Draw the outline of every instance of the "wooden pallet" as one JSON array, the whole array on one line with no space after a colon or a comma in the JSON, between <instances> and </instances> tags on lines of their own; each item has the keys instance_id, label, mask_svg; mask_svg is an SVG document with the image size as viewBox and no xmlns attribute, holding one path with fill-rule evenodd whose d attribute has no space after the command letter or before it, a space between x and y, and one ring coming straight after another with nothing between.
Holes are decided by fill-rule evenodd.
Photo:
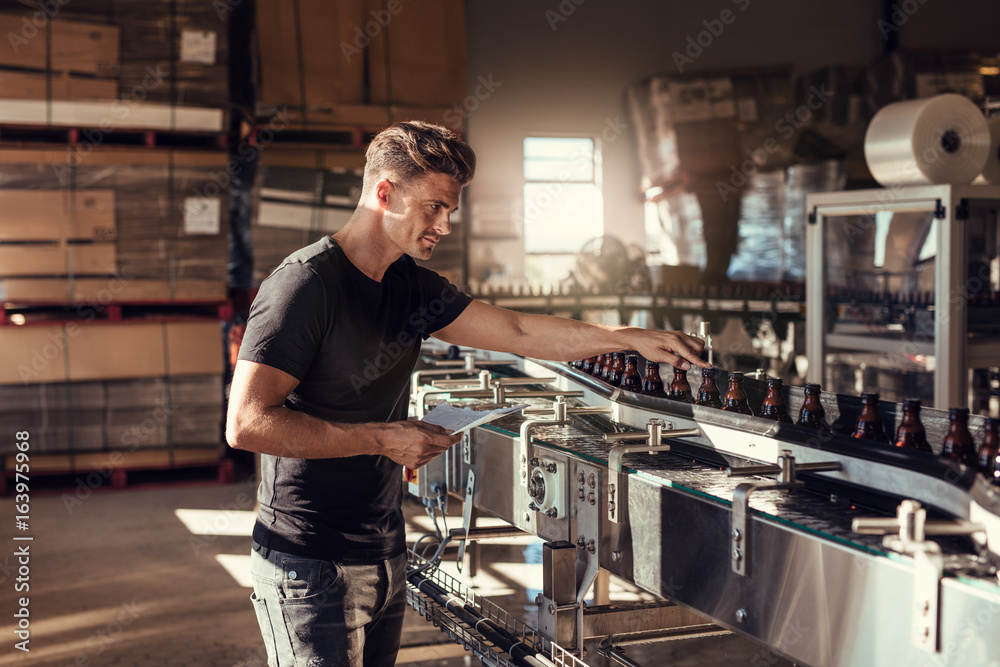
<instances>
[{"instance_id":1,"label":"wooden pallet","mask_svg":"<svg viewBox=\"0 0 1000 667\"><path fill-rule=\"evenodd\" d=\"M108 143L110 136L126 130L166 132L221 133L226 131L225 110L214 108L172 105L164 103L125 101L114 99L96 101L78 100L73 101L0 99L0 123L9 127L25 127L80 128L103 132L105 140L97 142L102 145Z\"/></svg>"},{"instance_id":2,"label":"wooden pallet","mask_svg":"<svg viewBox=\"0 0 1000 667\"><path fill-rule=\"evenodd\" d=\"M227 289L224 281L190 280L179 280L173 281L146 279L133 279L111 275L100 278L44 276L18 278L0 278L0 302L9 307L37 305L59 305L79 308L96 305L140 303L169 304L177 303L188 304L216 303L226 301Z\"/></svg>"},{"instance_id":3,"label":"wooden pallet","mask_svg":"<svg viewBox=\"0 0 1000 667\"><path fill-rule=\"evenodd\" d=\"M0 146L23 147L52 145L89 146L128 146L154 148L177 148L223 150L226 146L226 134L222 132L139 128L123 128L101 129L96 126L81 125L65 126L0 123Z\"/></svg>"},{"instance_id":4,"label":"wooden pallet","mask_svg":"<svg viewBox=\"0 0 1000 667\"><path fill-rule=\"evenodd\" d=\"M101 488L122 489L130 486L130 474L135 478L140 473L181 470L205 473L199 481L204 482L230 483L233 479L233 463L231 459L221 458L218 451L213 448L178 448L109 452L42 454L31 454L29 463L30 467L29 478L35 480L46 478L46 487L54 490L71 488L76 489L82 484L84 489L95 490ZM4 468L0 475L0 495L7 495L15 476L15 455L7 455L4 460ZM172 482L168 479L154 483L158 485L168 485ZM180 483L193 481L189 479L177 479Z\"/></svg>"},{"instance_id":5,"label":"wooden pallet","mask_svg":"<svg viewBox=\"0 0 1000 667\"><path fill-rule=\"evenodd\" d=\"M11 325L19 326L36 324L47 325L77 322L117 322L132 321L153 322L199 320L210 320L227 321L232 319L233 309L231 301L185 301L152 300L131 302L66 304L45 302L35 303L4 303L0 313L0 326Z\"/></svg>"}]
</instances>

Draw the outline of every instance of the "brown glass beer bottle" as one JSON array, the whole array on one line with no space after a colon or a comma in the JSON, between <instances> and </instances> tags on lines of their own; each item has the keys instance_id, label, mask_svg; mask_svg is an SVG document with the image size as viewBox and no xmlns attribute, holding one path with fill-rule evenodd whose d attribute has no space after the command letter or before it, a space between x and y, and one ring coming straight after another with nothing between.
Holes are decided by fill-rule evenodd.
<instances>
[{"instance_id":1,"label":"brown glass beer bottle","mask_svg":"<svg viewBox=\"0 0 1000 667\"><path fill-rule=\"evenodd\" d=\"M987 418L984 424L984 439L978 450L978 469L992 485L1000 485L1000 468L997 460L1000 455L1000 419L994 418Z\"/></svg>"},{"instance_id":2,"label":"brown glass beer bottle","mask_svg":"<svg viewBox=\"0 0 1000 667\"><path fill-rule=\"evenodd\" d=\"M687 371L673 367L673 378L667 390L667 398L680 402L694 404L694 399L691 388L687 379Z\"/></svg>"},{"instance_id":3,"label":"brown glass beer bottle","mask_svg":"<svg viewBox=\"0 0 1000 667\"><path fill-rule=\"evenodd\" d=\"M666 396L663 383L659 373L659 363L647 360L645 370L645 374L642 385L642 393L649 396L661 398Z\"/></svg>"},{"instance_id":4,"label":"brown glass beer bottle","mask_svg":"<svg viewBox=\"0 0 1000 667\"><path fill-rule=\"evenodd\" d=\"M750 408L746 394L743 387L744 374L741 372L731 372L729 376L729 384L728 389L723 399L723 403L722 410L740 413L740 414L753 415L752 409Z\"/></svg>"},{"instance_id":5,"label":"brown glass beer bottle","mask_svg":"<svg viewBox=\"0 0 1000 667\"><path fill-rule=\"evenodd\" d=\"M638 355L627 355L626 360L625 367L620 385L621 390L639 393L642 389L642 378L638 371Z\"/></svg>"},{"instance_id":6,"label":"brown glass beer bottle","mask_svg":"<svg viewBox=\"0 0 1000 667\"><path fill-rule=\"evenodd\" d=\"M879 394L872 392L862 394L861 398L862 408L852 434L852 438L871 440L877 442L888 443L889 440L878 412Z\"/></svg>"},{"instance_id":7,"label":"brown glass beer bottle","mask_svg":"<svg viewBox=\"0 0 1000 667\"><path fill-rule=\"evenodd\" d=\"M828 430L829 426L826 424L825 415L825 410L822 405L820 400L821 392L821 385L814 383L806 383L804 386L804 401L801 407L798 419L796 425L819 430Z\"/></svg>"},{"instance_id":8,"label":"brown glass beer bottle","mask_svg":"<svg viewBox=\"0 0 1000 667\"><path fill-rule=\"evenodd\" d=\"M623 377L625 368L624 359L625 355L624 352L613 352L610 368L607 374L607 382L615 387L619 386Z\"/></svg>"},{"instance_id":9,"label":"brown glass beer bottle","mask_svg":"<svg viewBox=\"0 0 1000 667\"><path fill-rule=\"evenodd\" d=\"M600 355L596 366L595 367L595 376L602 381L607 382L607 377L611 359L611 355L609 352L604 354Z\"/></svg>"},{"instance_id":10,"label":"brown glass beer bottle","mask_svg":"<svg viewBox=\"0 0 1000 667\"><path fill-rule=\"evenodd\" d=\"M921 401L913 399L903 400L902 409L902 418L896 434L894 446L899 448L914 449L927 452L933 452L927 441L925 430L920 418Z\"/></svg>"},{"instance_id":11,"label":"brown glass beer bottle","mask_svg":"<svg viewBox=\"0 0 1000 667\"><path fill-rule=\"evenodd\" d=\"M702 371L702 381L695 404L698 405L716 408L722 408L723 404L721 399L720 392L716 382L717 371L713 368L704 368Z\"/></svg>"},{"instance_id":12,"label":"brown glass beer bottle","mask_svg":"<svg viewBox=\"0 0 1000 667\"><path fill-rule=\"evenodd\" d=\"M968 408L951 408L949 412L950 425L943 442L942 456L951 460L973 467L977 461L977 454L975 444L968 428Z\"/></svg>"},{"instance_id":13,"label":"brown glass beer bottle","mask_svg":"<svg viewBox=\"0 0 1000 667\"><path fill-rule=\"evenodd\" d=\"M785 423L792 423L792 420L787 411L787 405L784 399L781 391L782 385L782 380L775 378L768 378L767 382L768 390L763 402L760 414L761 417Z\"/></svg>"},{"instance_id":14,"label":"brown glass beer bottle","mask_svg":"<svg viewBox=\"0 0 1000 667\"><path fill-rule=\"evenodd\" d=\"M593 375L598 357L592 356L584 360L580 368L584 372L588 374Z\"/></svg>"}]
</instances>

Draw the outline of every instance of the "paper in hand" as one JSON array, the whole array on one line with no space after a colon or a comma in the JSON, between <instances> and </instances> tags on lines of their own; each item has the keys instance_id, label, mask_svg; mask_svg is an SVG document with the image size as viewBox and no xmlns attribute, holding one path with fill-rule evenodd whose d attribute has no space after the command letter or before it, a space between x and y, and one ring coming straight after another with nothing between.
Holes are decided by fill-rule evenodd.
<instances>
[{"instance_id":1,"label":"paper in hand","mask_svg":"<svg viewBox=\"0 0 1000 667\"><path fill-rule=\"evenodd\" d=\"M453 435L460 433L498 418L521 411L529 405L525 404L485 411L480 411L458 408L446 402L441 402L436 407L426 414L421 421L440 426Z\"/></svg>"}]
</instances>

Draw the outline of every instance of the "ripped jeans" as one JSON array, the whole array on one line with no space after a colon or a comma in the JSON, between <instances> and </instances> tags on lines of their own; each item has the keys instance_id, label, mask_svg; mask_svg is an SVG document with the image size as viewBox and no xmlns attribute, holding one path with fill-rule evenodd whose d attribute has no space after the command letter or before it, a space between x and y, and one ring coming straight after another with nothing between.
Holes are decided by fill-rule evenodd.
<instances>
[{"instance_id":1,"label":"ripped jeans","mask_svg":"<svg viewBox=\"0 0 1000 667\"><path fill-rule=\"evenodd\" d=\"M372 564L350 565L301 557L264 548L254 542L250 566L255 589L251 597L256 612L270 667L390 667L394 665L399 646L405 608L405 554Z\"/></svg>"}]
</instances>

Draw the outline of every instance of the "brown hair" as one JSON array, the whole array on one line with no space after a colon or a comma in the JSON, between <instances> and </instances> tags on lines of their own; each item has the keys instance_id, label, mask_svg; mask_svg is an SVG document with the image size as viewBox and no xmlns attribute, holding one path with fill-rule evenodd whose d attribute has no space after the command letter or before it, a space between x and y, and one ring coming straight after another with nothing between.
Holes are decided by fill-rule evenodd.
<instances>
[{"instance_id":1,"label":"brown hair","mask_svg":"<svg viewBox=\"0 0 1000 667\"><path fill-rule=\"evenodd\" d=\"M367 148L364 176L364 188L366 192L375 184L380 176L387 174L403 181L417 179L429 173L442 173L452 177L463 186L469 183L475 174L476 155L458 134L444 127L420 121L407 121L394 124L378 133Z\"/></svg>"}]
</instances>

